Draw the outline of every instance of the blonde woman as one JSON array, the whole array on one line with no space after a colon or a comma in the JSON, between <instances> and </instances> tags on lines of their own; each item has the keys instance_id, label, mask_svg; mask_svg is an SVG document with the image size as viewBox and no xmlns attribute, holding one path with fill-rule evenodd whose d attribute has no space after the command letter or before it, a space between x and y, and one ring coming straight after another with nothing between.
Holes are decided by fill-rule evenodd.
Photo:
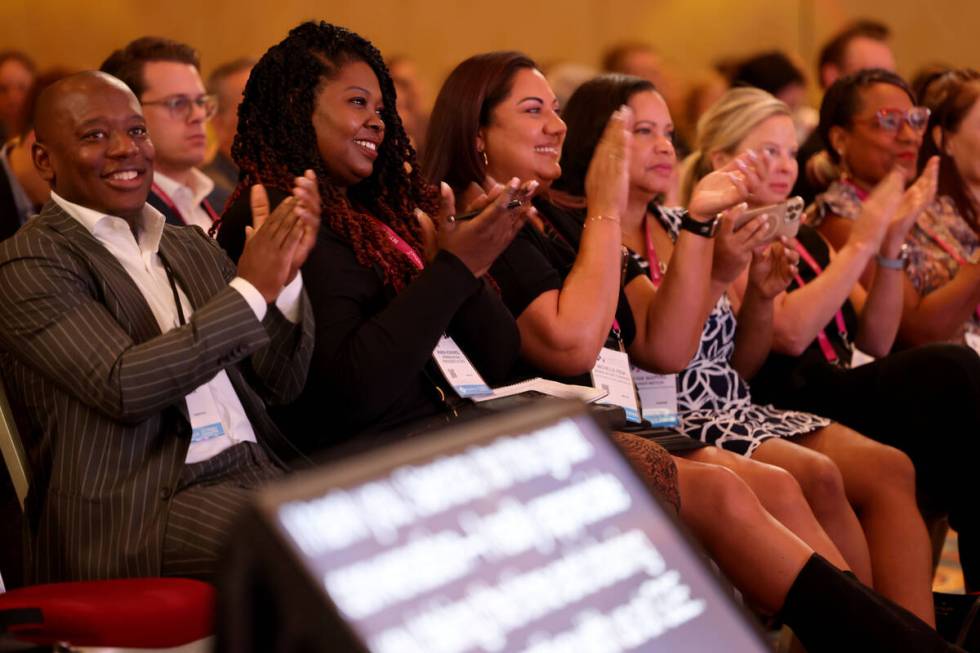
<instances>
[{"instance_id":1,"label":"blonde woman","mask_svg":"<svg viewBox=\"0 0 980 653\"><path fill-rule=\"evenodd\" d=\"M751 256L752 264L738 276L737 290L723 291L706 327L701 350L679 379L679 403L685 416L685 428L724 447L741 447L744 440L760 440L752 457L782 467L799 477L813 467L832 461L838 470L845 494L858 515L868 543L875 587L921 616L932 614L928 538L916 504L911 461L904 453L874 441L836 422L806 430L798 412L785 412L753 403L746 380L756 373L767 358L773 335L774 315L786 292L761 293L758 268L765 263L759 254L744 253L743 258ZM768 175L748 200L751 208L785 200L797 175L795 132L790 109L782 102L760 89L740 88L729 91L699 121L697 149L686 164L684 186L689 187L700 176L728 164L736 154L751 150L766 158ZM903 198L900 180L892 179L869 200L866 231L878 234L905 217L899 205ZM738 232L723 226L716 247L716 267L739 258L727 252L738 249ZM805 250L788 241L771 246L790 248L802 258L792 276L798 278L809 258ZM674 233L669 211L662 211L657 229ZM731 415L720 427L710 422L711 415L719 409ZM661 238L662 259L669 258L669 238Z\"/></svg>"}]
</instances>

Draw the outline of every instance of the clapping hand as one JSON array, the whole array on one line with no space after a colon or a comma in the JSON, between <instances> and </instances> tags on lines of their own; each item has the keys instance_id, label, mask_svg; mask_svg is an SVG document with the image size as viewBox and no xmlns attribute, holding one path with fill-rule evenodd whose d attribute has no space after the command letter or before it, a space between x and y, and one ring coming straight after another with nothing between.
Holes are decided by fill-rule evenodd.
<instances>
[{"instance_id":1,"label":"clapping hand","mask_svg":"<svg viewBox=\"0 0 980 653\"><path fill-rule=\"evenodd\" d=\"M769 300L774 298L785 289L798 273L799 254L789 244L789 239L781 237L779 241L772 242L768 246L758 247L752 252L748 278L749 285L761 298Z\"/></svg>"},{"instance_id":2,"label":"clapping hand","mask_svg":"<svg viewBox=\"0 0 980 653\"><path fill-rule=\"evenodd\" d=\"M693 190L688 209L693 218L706 219L749 199L769 176L769 160L767 154L759 155L753 149L741 154L724 166L710 173L700 180Z\"/></svg>"}]
</instances>

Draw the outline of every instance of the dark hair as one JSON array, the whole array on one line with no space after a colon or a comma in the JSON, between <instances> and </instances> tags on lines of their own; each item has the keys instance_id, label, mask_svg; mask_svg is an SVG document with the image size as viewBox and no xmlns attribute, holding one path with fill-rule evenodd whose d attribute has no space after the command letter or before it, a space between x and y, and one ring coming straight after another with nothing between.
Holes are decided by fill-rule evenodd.
<instances>
[{"instance_id":1,"label":"dark hair","mask_svg":"<svg viewBox=\"0 0 980 653\"><path fill-rule=\"evenodd\" d=\"M163 61L189 64L200 70L200 61L197 51L189 45L161 37L146 36L132 41L123 48L115 51L101 64L100 70L116 77L125 83L140 100L145 89L144 65L149 62Z\"/></svg>"},{"instance_id":2,"label":"dark hair","mask_svg":"<svg viewBox=\"0 0 980 653\"><path fill-rule=\"evenodd\" d=\"M474 146L480 128L488 125L493 109L509 95L515 74L522 69L533 69L537 67L534 61L520 52L503 51L476 55L462 62L454 69L441 87L430 118L422 164L425 175L433 184L444 180L456 192L460 192L474 182L482 183L486 176L486 165Z\"/></svg>"},{"instance_id":3,"label":"dark hair","mask_svg":"<svg viewBox=\"0 0 980 653\"><path fill-rule=\"evenodd\" d=\"M827 64L832 64L839 68L843 66L847 48L855 38L866 38L880 42L886 42L890 37L890 29L882 23L866 19L860 19L848 25L831 38L823 47L819 54L817 72L822 85L822 70Z\"/></svg>"},{"instance_id":4,"label":"dark hair","mask_svg":"<svg viewBox=\"0 0 980 653\"><path fill-rule=\"evenodd\" d=\"M805 84L805 79L802 73L786 55L778 51L773 51L756 55L741 62L735 69L731 77L731 86L750 86L762 89L774 95L792 84Z\"/></svg>"},{"instance_id":5,"label":"dark hair","mask_svg":"<svg viewBox=\"0 0 980 653\"><path fill-rule=\"evenodd\" d=\"M919 154L920 171L931 156L940 156L940 167L937 194L950 196L959 212L975 231L980 232L977 203L972 198L952 159L934 139L932 133L937 126L941 128L943 140L958 131L964 118L980 98L980 72L973 69L957 69L938 74L925 87L921 103L932 111L922 147Z\"/></svg>"},{"instance_id":6,"label":"dark hair","mask_svg":"<svg viewBox=\"0 0 980 653\"><path fill-rule=\"evenodd\" d=\"M848 129L852 126L853 117L861 110L861 91L875 84L887 84L897 87L907 94L914 105L915 99L907 83L896 73L882 69L865 69L842 77L835 81L824 95L820 109L820 117L817 130L827 147L827 152L832 162L836 164L840 162L840 156L832 147L830 137L831 128L836 126Z\"/></svg>"},{"instance_id":7,"label":"dark hair","mask_svg":"<svg viewBox=\"0 0 980 653\"><path fill-rule=\"evenodd\" d=\"M627 58L635 52L656 53L656 49L649 44L641 41L626 41L614 45L605 51L602 57L602 62L601 66L603 71L621 73L625 72L625 63Z\"/></svg>"},{"instance_id":8,"label":"dark hair","mask_svg":"<svg viewBox=\"0 0 980 653\"><path fill-rule=\"evenodd\" d=\"M16 61L25 67L29 72L34 73L36 72L36 65L33 59L26 53L22 51L13 49L9 49L0 51L0 66L10 60Z\"/></svg>"},{"instance_id":9,"label":"dark hair","mask_svg":"<svg viewBox=\"0 0 980 653\"><path fill-rule=\"evenodd\" d=\"M638 77L608 72L584 83L572 94L562 112L562 117L567 127L567 133L560 160L561 176L553 185L554 189L574 197L585 197L585 179L592 156L612 113L639 92L656 90L654 85L647 80Z\"/></svg>"},{"instance_id":10,"label":"dark hair","mask_svg":"<svg viewBox=\"0 0 980 653\"><path fill-rule=\"evenodd\" d=\"M947 73L953 70L956 67L939 62L928 64L919 69L910 80L910 86L918 103L922 103L926 95L931 84L941 78Z\"/></svg>"},{"instance_id":11,"label":"dark hair","mask_svg":"<svg viewBox=\"0 0 980 653\"><path fill-rule=\"evenodd\" d=\"M241 171L241 178L228 204L257 182L289 194L295 178L310 168L316 173L322 200L324 224L350 244L360 265L380 268L385 281L398 290L417 276L418 270L396 250L377 220L387 225L414 248L422 251L421 232L413 211L417 206L430 213L438 209L438 192L422 179L413 149L397 114L394 85L378 51L368 40L344 28L324 22L305 22L291 30L284 40L270 48L253 67L239 109L238 129L231 152ZM377 76L382 96L381 117L385 125L384 138L370 176L347 189L333 185L319 150L312 117L317 96L324 82L334 77L342 66L353 61L365 62Z\"/></svg>"},{"instance_id":12,"label":"dark hair","mask_svg":"<svg viewBox=\"0 0 980 653\"><path fill-rule=\"evenodd\" d=\"M25 119L21 131L21 137L26 136L34 127L35 112L40 94L47 88L56 82L72 75L77 71L66 68L57 67L44 71L36 77L26 97L24 105L24 114Z\"/></svg>"}]
</instances>

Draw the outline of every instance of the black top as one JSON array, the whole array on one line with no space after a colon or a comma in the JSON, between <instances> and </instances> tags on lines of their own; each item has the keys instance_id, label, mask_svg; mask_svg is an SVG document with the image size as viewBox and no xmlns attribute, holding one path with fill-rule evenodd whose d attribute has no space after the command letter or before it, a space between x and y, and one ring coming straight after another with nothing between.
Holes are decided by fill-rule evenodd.
<instances>
[{"instance_id":1,"label":"black top","mask_svg":"<svg viewBox=\"0 0 980 653\"><path fill-rule=\"evenodd\" d=\"M798 357L771 352L763 366L752 380L753 395L758 398L760 403L769 403L785 393L794 393L811 372L832 366L826 359L815 337L807 349ZM830 262L829 248L817 231L806 225L801 225L797 237L799 241L823 270ZM823 329L843 365L850 365L851 347L839 334L836 319L832 318ZM858 327L858 317L849 299L841 308L848 334L848 340L852 342ZM815 272L801 257L799 264L800 276L807 284L817 276ZM795 279L789 287L789 291L800 288Z\"/></svg>"},{"instance_id":2,"label":"black top","mask_svg":"<svg viewBox=\"0 0 980 653\"><path fill-rule=\"evenodd\" d=\"M483 280L475 278L461 261L445 250L399 293L384 283L379 268L361 266L348 242L324 225L320 230L318 240L301 271L315 319L315 345L306 387L297 403L271 413L285 433L301 448L309 453L350 440L353 436L383 433L448 411L440 393L453 398L453 391L432 360L432 352L442 334L449 333L490 386L498 385L508 377L519 354L520 340L516 324L496 293ZM251 222L248 196L242 195L224 214L217 241L235 258L240 254L227 244L243 242L244 227ZM287 194L270 189L270 204L275 207Z\"/></svg>"},{"instance_id":3,"label":"black top","mask_svg":"<svg viewBox=\"0 0 980 653\"><path fill-rule=\"evenodd\" d=\"M20 218L10 181L3 165L0 165L0 240L4 240L14 235L21 225Z\"/></svg>"},{"instance_id":4,"label":"black top","mask_svg":"<svg viewBox=\"0 0 980 653\"><path fill-rule=\"evenodd\" d=\"M563 210L543 200L535 200L535 205L546 224L544 234L529 222L492 266L490 274L497 285L505 303L515 317L519 317L536 298L546 292L560 289L574 264L583 229L584 210ZM628 347L635 338L636 332L632 312L625 294L621 289L616 315L624 345ZM539 376L581 385L592 385L588 373L572 378L564 378L544 372L523 361L516 371L516 378ZM634 260L628 259L624 285L644 273Z\"/></svg>"}]
</instances>

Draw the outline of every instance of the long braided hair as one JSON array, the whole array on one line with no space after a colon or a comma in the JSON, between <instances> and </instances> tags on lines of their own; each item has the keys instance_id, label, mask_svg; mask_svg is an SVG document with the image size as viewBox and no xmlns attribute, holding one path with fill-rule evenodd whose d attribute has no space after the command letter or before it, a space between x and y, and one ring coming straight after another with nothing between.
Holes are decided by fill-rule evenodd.
<instances>
[{"instance_id":1,"label":"long braided hair","mask_svg":"<svg viewBox=\"0 0 980 653\"><path fill-rule=\"evenodd\" d=\"M416 157L396 110L396 96L393 82L378 50L367 40L344 28L324 22L305 22L291 30L286 38L266 52L252 70L239 109L238 127L231 154L240 168L240 180L228 204L256 183L291 194L294 179L310 168L316 173L323 205L323 223L351 244L359 264L379 268L385 281L399 291L419 273L409 260L394 247L385 231L372 217L387 225L416 250L422 252L421 231L413 212L416 206L431 214L439 208L439 191L422 179ZM370 176L347 189L334 185L318 148L312 117L319 90L343 65L360 60L371 67L379 82L383 104L384 138Z\"/></svg>"}]
</instances>

